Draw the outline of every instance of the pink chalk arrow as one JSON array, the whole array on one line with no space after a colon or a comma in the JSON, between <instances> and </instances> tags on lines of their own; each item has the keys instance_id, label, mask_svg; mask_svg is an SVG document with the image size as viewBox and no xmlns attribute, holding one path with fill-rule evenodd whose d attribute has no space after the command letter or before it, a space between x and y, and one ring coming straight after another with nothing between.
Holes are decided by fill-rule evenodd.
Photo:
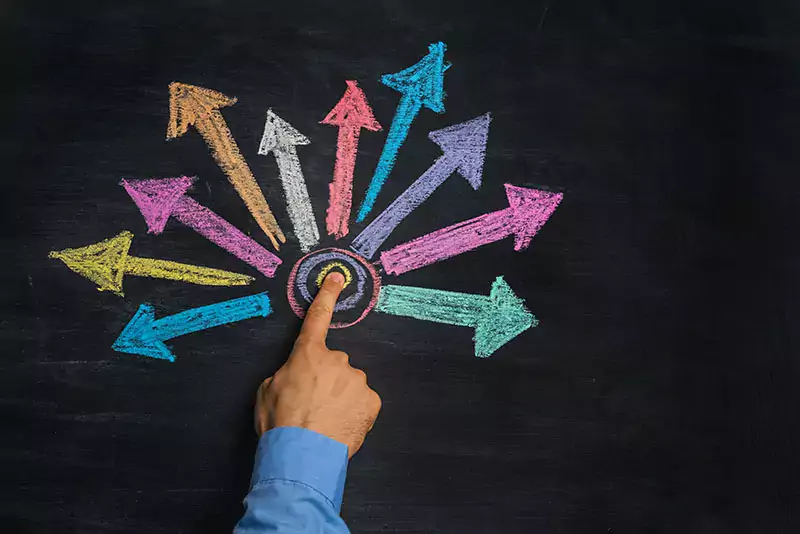
<instances>
[{"instance_id":1,"label":"pink chalk arrow","mask_svg":"<svg viewBox=\"0 0 800 534\"><path fill-rule=\"evenodd\" d=\"M446 227L381 253L381 263L387 273L397 275L414 270L502 239L513 234L515 238L515 250L519 251L527 248L531 240L551 216L563 198L563 194L513 186L509 184L505 184L509 207Z\"/></svg>"},{"instance_id":2,"label":"pink chalk arrow","mask_svg":"<svg viewBox=\"0 0 800 534\"><path fill-rule=\"evenodd\" d=\"M120 182L136 204L148 225L148 233L161 234L169 218L173 217L186 226L191 228L209 240L255 268L267 277L273 277L277 268L281 263L280 259L218 215L186 195L196 178L183 176L175 178L132 180L124 180Z\"/></svg>"},{"instance_id":3,"label":"pink chalk arrow","mask_svg":"<svg viewBox=\"0 0 800 534\"><path fill-rule=\"evenodd\" d=\"M374 117L365 95L354 80L346 80L347 87L343 97L320 123L339 127L333 179L329 186L329 204L326 221L327 234L341 238L349 233L348 223L352 206L352 183L360 132L363 127L374 132L381 130L381 126Z\"/></svg>"}]
</instances>

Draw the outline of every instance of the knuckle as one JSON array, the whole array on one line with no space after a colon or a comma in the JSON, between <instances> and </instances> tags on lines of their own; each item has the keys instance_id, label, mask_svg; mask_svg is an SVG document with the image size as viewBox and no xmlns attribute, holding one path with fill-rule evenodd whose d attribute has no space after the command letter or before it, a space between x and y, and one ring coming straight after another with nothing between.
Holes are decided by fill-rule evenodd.
<instances>
[{"instance_id":1,"label":"knuckle","mask_svg":"<svg viewBox=\"0 0 800 534\"><path fill-rule=\"evenodd\" d=\"M367 376L366 374L363 370L355 368L353 370L357 379L365 385L366 385L367 381Z\"/></svg>"},{"instance_id":2,"label":"knuckle","mask_svg":"<svg viewBox=\"0 0 800 534\"><path fill-rule=\"evenodd\" d=\"M301 333L297 338L294 344L293 352L303 352L308 350L312 346L313 342L309 335L305 333Z\"/></svg>"},{"instance_id":3,"label":"knuckle","mask_svg":"<svg viewBox=\"0 0 800 534\"><path fill-rule=\"evenodd\" d=\"M346 352L335 350L330 352L330 354L334 360L343 363L349 363L349 356Z\"/></svg>"},{"instance_id":4,"label":"knuckle","mask_svg":"<svg viewBox=\"0 0 800 534\"><path fill-rule=\"evenodd\" d=\"M336 300L330 291L326 290L322 288L314 299L314 301L311 305L312 310L315 308L322 311L333 311L333 306L331 302Z\"/></svg>"},{"instance_id":5,"label":"knuckle","mask_svg":"<svg viewBox=\"0 0 800 534\"><path fill-rule=\"evenodd\" d=\"M271 376L262 381L262 382L259 387L258 392L259 396L260 395L266 394L266 393L274 379L274 376Z\"/></svg>"},{"instance_id":6,"label":"knuckle","mask_svg":"<svg viewBox=\"0 0 800 534\"><path fill-rule=\"evenodd\" d=\"M380 397L374 390L370 390L371 394L370 399L371 406L376 416L379 413L382 407L382 401Z\"/></svg>"},{"instance_id":7,"label":"knuckle","mask_svg":"<svg viewBox=\"0 0 800 534\"><path fill-rule=\"evenodd\" d=\"M333 307L329 302L317 300L308 310L308 316L315 317L323 317L329 315L333 313Z\"/></svg>"}]
</instances>

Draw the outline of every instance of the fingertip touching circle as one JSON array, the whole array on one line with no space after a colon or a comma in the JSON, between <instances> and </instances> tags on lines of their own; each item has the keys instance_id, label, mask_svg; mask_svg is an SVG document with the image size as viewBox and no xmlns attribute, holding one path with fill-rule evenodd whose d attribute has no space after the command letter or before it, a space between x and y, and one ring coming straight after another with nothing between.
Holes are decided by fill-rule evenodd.
<instances>
[{"instance_id":1,"label":"fingertip touching circle","mask_svg":"<svg viewBox=\"0 0 800 534\"><path fill-rule=\"evenodd\" d=\"M352 274L348 268L342 263L338 261L333 261L333 262L326 264L320 271L316 278L315 282L317 287L321 287L322 283L327 275L334 269L338 269L344 276L344 282L343 289L348 287L348 286L352 281Z\"/></svg>"},{"instance_id":2,"label":"fingertip touching circle","mask_svg":"<svg viewBox=\"0 0 800 534\"><path fill-rule=\"evenodd\" d=\"M305 317L307 308L313 300L312 290L318 290L326 276L334 269L340 271L345 277L343 292L334 308L334 319L330 325L331 329L346 328L360 322L374 307L377 302L381 285L380 277L374 266L364 258L350 251L336 248L327 248L309 253L298 260L291 270L287 284L287 298L290 306L296 315L301 319ZM337 315L350 315L347 320L337 320ZM348 288L355 281L354 287Z\"/></svg>"}]
</instances>

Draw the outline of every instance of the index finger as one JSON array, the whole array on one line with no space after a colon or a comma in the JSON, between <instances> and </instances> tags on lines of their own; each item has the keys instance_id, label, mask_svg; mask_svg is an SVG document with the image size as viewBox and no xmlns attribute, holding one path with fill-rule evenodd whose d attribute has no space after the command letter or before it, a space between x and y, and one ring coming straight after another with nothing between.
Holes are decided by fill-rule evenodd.
<instances>
[{"instance_id":1,"label":"index finger","mask_svg":"<svg viewBox=\"0 0 800 534\"><path fill-rule=\"evenodd\" d=\"M326 336L331 322L336 302L343 288L344 282L344 277L341 273L334 271L326 277L319 291L307 312L298 339L306 342L325 343Z\"/></svg>"}]
</instances>

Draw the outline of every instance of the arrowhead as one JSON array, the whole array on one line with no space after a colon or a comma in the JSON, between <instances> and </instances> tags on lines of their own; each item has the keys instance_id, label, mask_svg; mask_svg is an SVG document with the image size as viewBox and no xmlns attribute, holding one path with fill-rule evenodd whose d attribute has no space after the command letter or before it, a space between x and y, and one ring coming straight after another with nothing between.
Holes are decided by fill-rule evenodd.
<instances>
[{"instance_id":1,"label":"arrowhead","mask_svg":"<svg viewBox=\"0 0 800 534\"><path fill-rule=\"evenodd\" d=\"M374 117L373 112L367 101L366 96L354 80L346 80L347 87L343 96L321 123L340 127L359 128L365 128L372 131L378 131L382 129L381 125L377 121Z\"/></svg>"},{"instance_id":2,"label":"arrowhead","mask_svg":"<svg viewBox=\"0 0 800 534\"><path fill-rule=\"evenodd\" d=\"M258 153L262 155L267 155L272 151L285 150L296 145L305 145L310 144L310 140L287 122L280 118L269 108L267 115L264 131Z\"/></svg>"},{"instance_id":3,"label":"arrowhead","mask_svg":"<svg viewBox=\"0 0 800 534\"><path fill-rule=\"evenodd\" d=\"M514 214L513 222L515 239L515 250L518 251L527 248L531 240L551 216L563 198L563 194L527 188L513 186L505 183L506 192L510 207Z\"/></svg>"},{"instance_id":4,"label":"arrowhead","mask_svg":"<svg viewBox=\"0 0 800 534\"><path fill-rule=\"evenodd\" d=\"M447 158L457 164L456 170L467 179L473 188L477 190L481 184L487 138L491 116L490 112L474 119L439 130L430 132L428 136L432 141L439 145Z\"/></svg>"},{"instance_id":5,"label":"arrowhead","mask_svg":"<svg viewBox=\"0 0 800 534\"><path fill-rule=\"evenodd\" d=\"M443 73L450 66L444 64L444 53L447 47L443 42L429 45L429 53L414 65L394 74L386 74L381 77L381 83L402 93L419 99L421 103L433 111L442 114L445 110L443 101L445 96L443 89Z\"/></svg>"},{"instance_id":6,"label":"arrowhead","mask_svg":"<svg viewBox=\"0 0 800 534\"><path fill-rule=\"evenodd\" d=\"M166 360L174 362L175 358L169 349L155 334L154 328L155 322L154 308L148 304L142 304L132 319L128 323L112 346L115 351Z\"/></svg>"},{"instance_id":7,"label":"arrowhead","mask_svg":"<svg viewBox=\"0 0 800 534\"><path fill-rule=\"evenodd\" d=\"M523 300L518 297L504 280L501 275L493 282L489 297L490 302L485 308L478 318L475 333L475 353L477 357L486 358L509 341L524 331L537 325L538 321L534 316L525 306Z\"/></svg>"},{"instance_id":8,"label":"arrowhead","mask_svg":"<svg viewBox=\"0 0 800 534\"><path fill-rule=\"evenodd\" d=\"M198 118L206 116L220 108L229 106L236 103L237 99L229 97L219 92L201 87L175 82L169 84L170 102L169 101L170 115L166 136L169 141L186 133L189 126L195 123Z\"/></svg>"},{"instance_id":9,"label":"arrowhead","mask_svg":"<svg viewBox=\"0 0 800 534\"><path fill-rule=\"evenodd\" d=\"M120 185L122 185L131 197L141 212L148 226L148 233L159 234L163 231L167 221L171 215L176 204L183 197L194 182L195 178L183 176L183 177L134 180L121 180Z\"/></svg>"},{"instance_id":10,"label":"arrowhead","mask_svg":"<svg viewBox=\"0 0 800 534\"><path fill-rule=\"evenodd\" d=\"M111 291L123 297L122 282L124 274L124 268L133 237L132 232L124 231L115 237L90 245L83 247L50 252L49 257L61 260L68 268L96 283L99 291Z\"/></svg>"}]
</instances>

